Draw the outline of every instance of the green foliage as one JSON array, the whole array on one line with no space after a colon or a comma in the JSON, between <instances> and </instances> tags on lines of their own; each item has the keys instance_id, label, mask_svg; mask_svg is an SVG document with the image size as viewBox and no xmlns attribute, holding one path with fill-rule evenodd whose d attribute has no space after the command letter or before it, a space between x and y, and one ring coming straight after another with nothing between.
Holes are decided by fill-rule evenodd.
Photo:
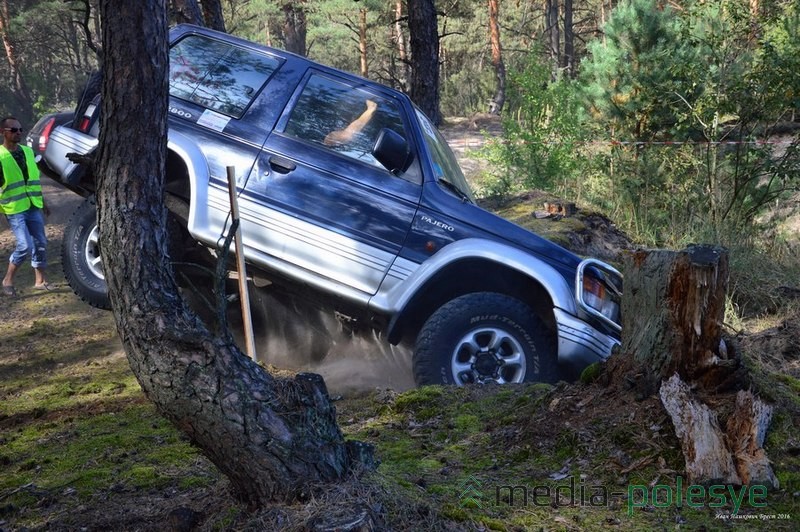
<instances>
[{"instance_id":1,"label":"green foliage","mask_svg":"<svg viewBox=\"0 0 800 532\"><path fill-rule=\"evenodd\" d=\"M603 38L589 44L590 59L581 64L581 76L586 97L592 113L618 140L629 141L654 140L675 124L674 109L678 99L674 92L683 93L683 76L677 76L681 64L693 63L694 50L680 42L678 20L669 6L659 10L656 0L626 0L618 4L604 30Z\"/></svg>"},{"instance_id":2,"label":"green foliage","mask_svg":"<svg viewBox=\"0 0 800 532\"><path fill-rule=\"evenodd\" d=\"M786 3L785 16L766 20L761 30L767 38L755 42L751 17L740 1L688 2L682 12L656 8L654 0L629 0L618 5L604 30L604 38L590 44L591 57L583 62L581 76L596 136L610 135L613 143L597 161L610 180L609 198L616 198L622 214L620 221L631 231L656 245L681 245L700 238L725 245L759 225L766 207L798 187L798 159L797 134L778 145L762 142L775 122L789 112L786 95L793 96L797 91L797 40L790 37L798 25L794 7Z\"/></svg>"},{"instance_id":3,"label":"green foliage","mask_svg":"<svg viewBox=\"0 0 800 532\"><path fill-rule=\"evenodd\" d=\"M88 47L76 22L81 16L76 16L76 5L82 2L48 0L39 2L12 3L8 30L22 77L32 103L35 117L23 117L33 121L40 115L48 112L70 108L77 97L89 72L96 68L97 60L94 54ZM8 82L9 86L0 91L1 105L4 113L17 114L21 111L18 98L4 90L12 86ZM4 79L9 80L7 62L0 60L0 73L5 74Z\"/></svg>"},{"instance_id":4,"label":"green foliage","mask_svg":"<svg viewBox=\"0 0 800 532\"><path fill-rule=\"evenodd\" d=\"M492 161L493 175L484 186L483 195L495 195L533 187L561 193L579 188L583 167L581 153L583 125L581 104L574 81L561 79L554 83L550 82L550 67L532 57L523 71L509 73L509 92L506 111L503 118L504 137L502 142L490 143L484 154Z\"/></svg>"}]
</instances>

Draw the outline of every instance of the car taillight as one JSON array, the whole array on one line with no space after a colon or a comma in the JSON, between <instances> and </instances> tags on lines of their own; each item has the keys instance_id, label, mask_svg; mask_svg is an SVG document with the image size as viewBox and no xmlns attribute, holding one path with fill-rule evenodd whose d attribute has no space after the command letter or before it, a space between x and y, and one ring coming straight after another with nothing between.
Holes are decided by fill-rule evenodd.
<instances>
[{"instance_id":1,"label":"car taillight","mask_svg":"<svg viewBox=\"0 0 800 532\"><path fill-rule=\"evenodd\" d=\"M91 124L91 119L94 113L96 108L96 104L90 104L87 108L79 124L78 129L82 132L87 133Z\"/></svg>"},{"instance_id":2,"label":"car taillight","mask_svg":"<svg viewBox=\"0 0 800 532\"><path fill-rule=\"evenodd\" d=\"M55 123L55 118L50 118L45 125L41 132L39 136L39 140L38 149L41 154L45 151L50 135Z\"/></svg>"}]
</instances>

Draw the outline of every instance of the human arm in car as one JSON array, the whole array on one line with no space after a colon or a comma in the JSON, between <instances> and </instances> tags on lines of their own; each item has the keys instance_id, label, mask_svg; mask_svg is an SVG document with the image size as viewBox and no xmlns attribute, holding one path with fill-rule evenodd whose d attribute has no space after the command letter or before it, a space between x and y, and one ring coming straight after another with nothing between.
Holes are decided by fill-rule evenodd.
<instances>
[{"instance_id":1,"label":"human arm in car","mask_svg":"<svg viewBox=\"0 0 800 532\"><path fill-rule=\"evenodd\" d=\"M352 122L344 129L332 131L324 138L323 143L327 146L337 146L345 143L349 141L369 123L378 107L377 103L371 100L366 100L366 109L357 119Z\"/></svg>"}]
</instances>

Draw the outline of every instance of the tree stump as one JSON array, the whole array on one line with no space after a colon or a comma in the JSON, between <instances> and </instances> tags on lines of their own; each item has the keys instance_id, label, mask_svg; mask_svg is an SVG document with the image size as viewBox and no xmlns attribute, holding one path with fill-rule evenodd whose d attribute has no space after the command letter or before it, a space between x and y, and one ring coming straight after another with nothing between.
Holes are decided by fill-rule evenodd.
<instances>
[{"instance_id":1,"label":"tree stump","mask_svg":"<svg viewBox=\"0 0 800 532\"><path fill-rule=\"evenodd\" d=\"M739 390L723 432L719 412L701 401L701 396L742 386L739 361L723 339L722 333L728 277L728 255L724 248L709 246L691 246L682 251L639 250L626 257L624 266L625 290L622 305L622 354L632 358L643 374L646 388L658 386L662 403L669 414L682 445L690 483L758 484L779 487L763 448L764 439L772 410L749 391Z\"/></svg>"},{"instance_id":2,"label":"tree stump","mask_svg":"<svg viewBox=\"0 0 800 532\"><path fill-rule=\"evenodd\" d=\"M677 372L682 378L695 380L717 367L735 369L735 363L729 362L728 350L721 346L726 293L728 284L728 257L726 249L710 246L691 246L682 251L658 250L638 250L625 258L625 293L622 303L623 325L622 352L632 355L637 363L647 368L650 378L657 382L670 377ZM724 371L714 372L716 378L721 379Z\"/></svg>"}]
</instances>

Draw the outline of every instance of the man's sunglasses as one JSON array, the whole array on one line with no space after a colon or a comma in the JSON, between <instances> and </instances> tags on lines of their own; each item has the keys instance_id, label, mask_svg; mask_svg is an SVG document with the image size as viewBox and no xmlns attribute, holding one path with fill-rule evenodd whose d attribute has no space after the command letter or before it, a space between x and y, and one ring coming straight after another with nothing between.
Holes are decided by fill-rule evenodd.
<instances>
[{"instance_id":1,"label":"man's sunglasses","mask_svg":"<svg viewBox=\"0 0 800 532\"><path fill-rule=\"evenodd\" d=\"M7 131L8 131L12 133L22 132L23 130L23 128L15 128L11 127L13 128L4 128L6 132Z\"/></svg>"}]
</instances>

